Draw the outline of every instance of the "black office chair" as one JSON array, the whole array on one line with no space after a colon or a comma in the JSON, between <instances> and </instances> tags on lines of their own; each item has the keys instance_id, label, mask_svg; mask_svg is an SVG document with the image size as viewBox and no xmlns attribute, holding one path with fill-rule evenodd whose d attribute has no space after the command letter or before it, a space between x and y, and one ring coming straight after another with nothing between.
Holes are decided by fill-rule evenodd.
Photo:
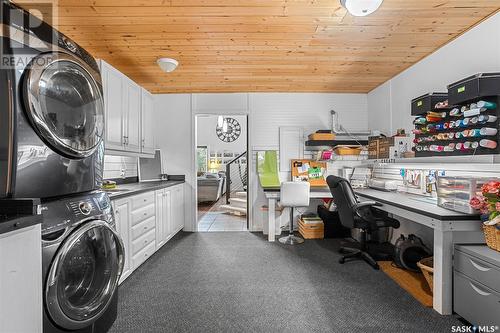
<instances>
[{"instance_id":1,"label":"black office chair","mask_svg":"<svg viewBox=\"0 0 500 333\"><path fill-rule=\"evenodd\" d=\"M399 221L390 217L386 214L375 208L379 203L372 201L358 202L350 184L346 179L335 176L329 176L326 180L332 194L335 205L336 204L340 219L342 225L350 229L357 228L361 230L361 239L359 243L359 248L351 247L341 247L339 252L344 255L339 261L342 265L348 260L363 260L369 264L375 269L379 269L377 262L368 252L367 235L380 228L387 227L399 228Z\"/></svg>"}]
</instances>

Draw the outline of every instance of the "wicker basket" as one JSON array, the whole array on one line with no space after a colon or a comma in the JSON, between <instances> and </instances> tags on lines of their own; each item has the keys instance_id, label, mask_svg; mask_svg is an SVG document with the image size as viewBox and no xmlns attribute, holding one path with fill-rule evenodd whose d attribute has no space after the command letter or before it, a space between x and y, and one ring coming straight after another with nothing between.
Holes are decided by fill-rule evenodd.
<instances>
[{"instance_id":1,"label":"wicker basket","mask_svg":"<svg viewBox=\"0 0 500 333\"><path fill-rule=\"evenodd\" d=\"M486 243L490 248L496 250L496 251L500 251L500 232L495 225L484 225L483 223L483 229L485 237Z\"/></svg>"},{"instance_id":2,"label":"wicker basket","mask_svg":"<svg viewBox=\"0 0 500 333\"><path fill-rule=\"evenodd\" d=\"M433 292L433 271L434 273L433 264L433 257L429 257L423 259L417 263L417 265L421 270L430 288L431 292Z\"/></svg>"}]
</instances>

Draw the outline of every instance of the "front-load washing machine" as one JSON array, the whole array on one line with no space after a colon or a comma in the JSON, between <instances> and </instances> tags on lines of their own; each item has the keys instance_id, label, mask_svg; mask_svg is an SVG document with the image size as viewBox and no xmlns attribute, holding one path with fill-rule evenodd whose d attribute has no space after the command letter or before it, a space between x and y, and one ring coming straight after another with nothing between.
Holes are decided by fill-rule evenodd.
<instances>
[{"instance_id":1,"label":"front-load washing machine","mask_svg":"<svg viewBox=\"0 0 500 333\"><path fill-rule=\"evenodd\" d=\"M84 195L77 195L44 202L41 207L43 216L42 229L42 252L44 312L43 319L43 333L104 333L110 328L117 316L118 285L124 263L124 247L121 239L115 230L114 220L110 201L106 193L94 191Z\"/></svg>"},{"instance_id":2,"label":"front-load washing machine","mask_svg":"<svg viewBox=\"0 0 500 333\"><path fill-rule=\"evenodd\" d=\"M101 78L98 66L94 58L73 41L36 17L17 7L8 1L2 0L0 83L0 198L32 197L41 198L56 197L70 194L87 192L99 188L102 183L102 177L104 150L103 140L104 122L104 105Z\"/></svg>"}]
</instances>

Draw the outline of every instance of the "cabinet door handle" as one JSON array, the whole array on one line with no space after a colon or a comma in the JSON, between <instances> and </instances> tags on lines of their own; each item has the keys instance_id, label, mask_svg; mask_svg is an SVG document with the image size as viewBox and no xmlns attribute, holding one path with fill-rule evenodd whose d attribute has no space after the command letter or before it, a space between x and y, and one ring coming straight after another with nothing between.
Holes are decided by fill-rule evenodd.
<instances>
[{"instance_id":1,"label":"cabinet door handle","mask_svg":"<svg viewBox=\"0 0 500 333\"><path fill-rule=\"evenodd\" d=\"M483 296L488 296L492 294L488 292L487 292L473 284L473 283L469 281L470 286L479 294Z\"/></svg>"},{"instance_id":2,"label":"cabinet door handle","mask_svg":"<svg viewBox=\"0 0 500 333\"><path fill-rule=\"evenodd\" d=\"M469 259L470 263L477 269L484 272L489 271L491 268L483 266L476 262L470 258Z\"/></svg>"},{"instance_id":3,"label":"cabinet door handle","mask_svg":"<svg viewBox=\"0 0 500 333\"><path fill-rule=\"evenodd\" d=\"M145 202L147 202L147 199L142 200Z\"/></svg>"},{"instance_id":4,"label":"cabinet door handle","mask_svg":"<svg viewBox=\"0 0 500 333\"><path fill-rule=\"evenodd\" d=\"M146 226L145 225L144 230L147 230L149 228Z\"/></svg>"},{"instance_id":5,"label":"cabinet door handle","mask_svg":"<svg viewBox=\"0 0 500 333\"><path fill-rule=\"evenodd\" d=\"M147 212L146 213L145 211L144 216L147 216Z\"/></svg>"}]
</instances>

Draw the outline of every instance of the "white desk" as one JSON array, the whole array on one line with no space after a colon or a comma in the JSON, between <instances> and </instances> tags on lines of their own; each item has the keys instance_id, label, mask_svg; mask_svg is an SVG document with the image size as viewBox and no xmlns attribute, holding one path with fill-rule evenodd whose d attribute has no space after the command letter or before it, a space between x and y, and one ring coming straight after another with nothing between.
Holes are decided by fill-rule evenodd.
<instances>
[{"instance_id":1,"label":"white desk","mask_svg":"<svg viewBox=\"0 0 500 333\"><path fill-rule=\"evenodd\" d=\"M382 204L377 208L392 214L433 229L434 235L434 273L433 308L439 313L445 315L452 314L452 299L453 249L455 243L484 243L484 237L480 223L477 217L455 212L439 207L419 196L402 193L387 192L370 189L355 190L360 201L376 201ZM269 228L268 240L272 242L275 238L275 213L276 201L280 196L279 189L266 189L265 193L268 200L269 214L268 220ZM330 191L325 188L311 190L311 198L332 198Z\"/></svg>"}]
</instances>

